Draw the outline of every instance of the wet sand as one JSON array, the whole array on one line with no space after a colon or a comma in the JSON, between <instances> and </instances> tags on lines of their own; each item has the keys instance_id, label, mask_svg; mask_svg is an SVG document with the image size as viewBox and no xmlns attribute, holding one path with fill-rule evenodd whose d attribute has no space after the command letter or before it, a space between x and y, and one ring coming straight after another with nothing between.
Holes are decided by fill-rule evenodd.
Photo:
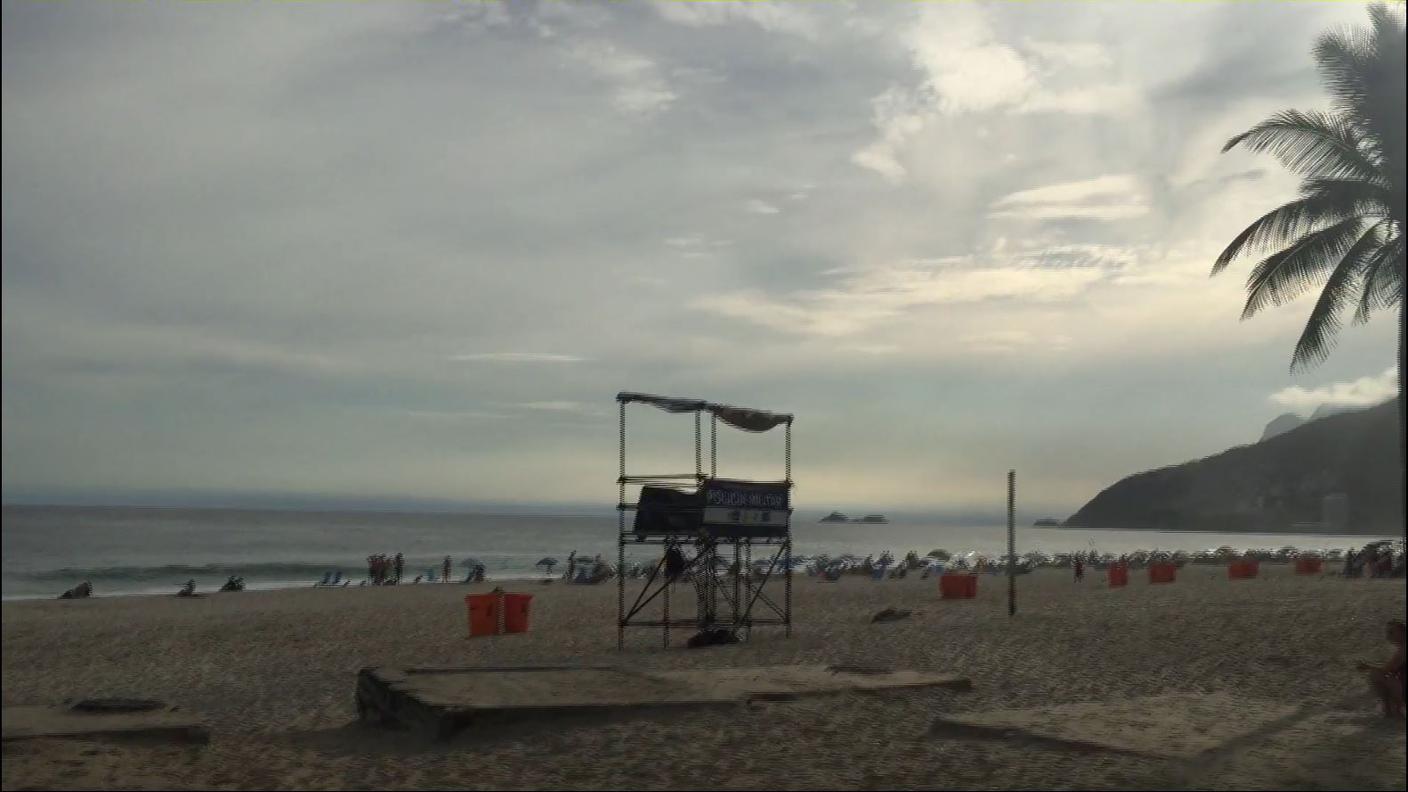
<instances>
[{"instance_id":1,"label":"wet sand","mask_svg":"<svg viewBox=\"0 0 1408 792\"><path fill-rule=\"evenodd\" d=\"M160 698L208 718L212 735L209 746L46 740L4 744L3 788L25 788L673 788L1308 788L1405 789L1404 727L1380 718L1354 663L1388 657L1383 620L1404 614L1405 582L1296 576L1288 566L1264 564L1257 580L1229 581L1221 566L1187 566L1173 585L1150 586L1137 570L1126 589L1108 589L1097 570L1077 585L1068 571L1044 570L1018 579L1018 616L1007 617L1005 579L983 576L975 601L941 601L935 580L794 579L794 636L761 627L746 644L705 649L661 648L659 630L632 631L624 654L616 652L616 586L523 585L535 597L529 634L468 639L463 597L493 584L248 592L194 598L142 597L3 604L3 704L49 704L96 695ZM835 696L722 711L518 720L472 728L447 744L357 723L353 699L355 672L368 665L558 664L617 662L659 668L841 662L960 673L972 678L972 692L925 690ZM938 715L1125 701L1131 697L1189 693L1295 705L1296 715L1192 760L960 734L934 728ZM916 611L902 622L871 624L871 614L888 606ZM1089 706L1080 717L1100 719L1100 706ZM692 598L692 589L681 585L676 602Z\"/></svg>"}]
</instances>

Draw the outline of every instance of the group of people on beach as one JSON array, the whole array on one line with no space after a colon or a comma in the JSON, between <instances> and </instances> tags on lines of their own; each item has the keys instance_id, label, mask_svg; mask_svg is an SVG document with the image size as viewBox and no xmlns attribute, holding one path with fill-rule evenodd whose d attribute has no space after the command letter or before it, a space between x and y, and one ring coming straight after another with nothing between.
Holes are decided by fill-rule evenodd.
<instances>
[{"instance_id":1,"label":"group of people on beach","mask_svg":"<svg viewBox=\"0 0 1408 792\"><path fill-rule=\"evenodd\" d=\"M563 576L564 582L571 584L597 584L605 581L614 576L614 570L597 554L592 561L578 560L577 553L574 549L568 556L567 568Z\"/></svg>"},{"instance_id":2,"label":"group of people on beach","mask_svg":"<svg viewBox=\"0 0 1408 792\"><path fill-rule=\"evenodd\" d=\"M398 552L393 557L386 554L375 554L368 556L368 577L358 585L370 585L379 586L404 584L405 564L404 554ZM452 583L453 558L447 554L443 560L438 574L434 567L429 568L422 574L415 577L411 582L417 584L423 581L431 583ZM485 566L481 563L475 562L470 564L463 583L482 582L485 578ZM341 571L337 570L335 577L329 578L334 574L330 571L319 585L348 585L341 582Z\"/></svg>"},{"instance_id":3,"label":"group of people on beach","mask_svg":"<svg viewBox=\"0 0 1408 792\"><path fill-rule=\"evenodd\" d=\"M93 588L91 582L85 581L59 595L59 599L72 599L87 598L91 596Z\"/></svg>"},{"instance_id":4,"label":"group of people on beach","mask_svg":"<svg viewBox=\"0 0 1408 792\"><path fill-rule=\"evenodd\" d=\"M1346 552L1343 573L1344 577L1354 578L1367 576L1373 578L1403 577L1405 570L1405 558L1407 554L1399 553L1395 561L1395 555L1391 547L1380 544L1370 544L1358 552L1351 550Z\"/></svg>"},{"instance_id":5,"label":"group of people on beach","mask_svg":"<svg viewBox=\"0 0 1408 792\"><path fill-rule=\"evenodd\" d=\"M389 583L399 583L402 578L404 567L404 554L397 552L394 557L390 557L385 554L375 554L368 556L368 581L372 585L385 585Z\"/></svg>"}]
</instances>

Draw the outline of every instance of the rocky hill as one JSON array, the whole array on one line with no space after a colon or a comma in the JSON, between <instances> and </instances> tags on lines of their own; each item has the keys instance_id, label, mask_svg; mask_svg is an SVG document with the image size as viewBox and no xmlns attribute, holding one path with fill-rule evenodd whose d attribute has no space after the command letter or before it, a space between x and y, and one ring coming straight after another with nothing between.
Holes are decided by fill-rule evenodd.
<instances>
[{"instance_id":1,"label":"rocky hill","mask_svg":"<svg viewBox=\"0 0 1408 792\"><path fill-rule=\"evenodd\" d=\"M1335 523L1319 530L1396 535L1404 531L1404 487L1399 452L1397 402L1392 400L1374 408L1316 419L1250 446L1239 446L1208 458L1129 476L1101 492L1064 523L1070 527L1181 530L1289 532L1296 523ZM1302 530L1316 530L1318 526L1302 526ZM1336 504L1327 510L1327 497Z\"/></svg>"},{"instance_id":2,"label":"rocky hill","mask_svg":"<svg viewBox=\"0 0 1408 792\"><path fill-rule=\"evenodd\" d=\"M1264 441L1304 425L1305 419L1293 413L1287 413L1279 416L1267 424L1260 440Z\"/></svg>"},{"instance_id":3,"label":"rocky hill","mask_svg":"<svg viewBox=\"0 0 1408 792\"><path fill-rule=\"evenodd\" d=\"M1260 439L1263 441L1322 418L1353 411L1353 408L1320 405L1309 418L1303 418L1293 413L1282 414L1267 424Z\"/></svg>"}]
</instances>

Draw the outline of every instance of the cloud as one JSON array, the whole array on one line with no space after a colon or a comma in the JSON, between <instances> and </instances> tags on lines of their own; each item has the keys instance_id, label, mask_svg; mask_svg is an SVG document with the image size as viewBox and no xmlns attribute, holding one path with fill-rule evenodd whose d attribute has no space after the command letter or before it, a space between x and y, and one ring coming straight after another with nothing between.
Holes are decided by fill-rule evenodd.
<instances>
[{"instance_id":1,"label":"cloud","mask_svg":"<svg viewBox=\"0 0 1408 792\"><path fill-rule=\"evenodd\" d=\"M1367 407L1376 405L1396 396L1398 391L1397 378L1397 366L1386 369L1376 376L1366 376L1350 381L1333 383L1309 389L1298 386L1289 387L1272 394L1269 399L1272 403L1304 412L1322 406L1349 407Z\"/></svg>"},{"instance_id":2,"label":"cloud","mask_svg":"<svg viewBox=\"0 0 1408 792\"><path fill-rule=\"evenodd\" d=\"M760 199L751 199L746 203L745 208L750 213L767 215L778 214L781 210L777 207Z\"/></svg>"},{"instance_id":3,"label":"cloud","mask_svg":"<svg viewBox=\"0 0 1408 792\"><path fill-rule=\"evenodd\" d=\"M524 401L512 406L520 410L535 414L535 419L540 420L551 418L555 420L573 420L585 418L598 419L607 418L610 414L601 408L583 402L566 400Z\"/></svg>"},{"instance_id":4,"label":"cloud","mask_svg":"<svg viewBox=\"0 0 1408 792\"><path fill-rule=\"evenodd\" d=\"M451 356L450 360L457 362L497 362L520 363L571 363L584 362L587 358L571 355L535 352L491 352L489 353L478 353L462 354Z\"/></svg>"},{"instance_id":5,"label":"cloud","mask_svg":"<svg viewBox=\"0 0 1408 792\"><path fill-rule=\"evenodd\" d=\"M914 259L889 266L860 269L834 269L826 271L840 278L834 288L797 293L780 299L746 291L704 297L695 303L697 308L734 319L740 319L787 333L828 337L843 337L858 334L910 312L942 305L972 304L1007 298L1038 303L1068 300L1128 265L1130 256L1095 246L1071 246L1044 251L1031 251L1011 256L997 265L971 256Z\"/></svg>"},{"instance_id":6,"label":"cloud","mask_svg":"<svg viewBox=\"0 0 1408 792\"><path fill-rule=\"evenodd\" d=\"M872 123L880 134L879 139L853 154L851 159L855 164L874 171L893 183L902 182L907 175L907 169L899 162L898 154L911 138L923 131L932 111L914 91L891 87L872 100Z\"/></svg>"},{"instance_id":7,"label":"cloud","mask_svg":"<svg viewBox=\"0 0 1408 792\"><path fill-rule=\"evenodd\" d=\"M1005 42L990 24L983 8L977 5L934 4L920 8L914 22L899 38L912 66L921 76L913 87L891 86L872 100L872 122L878 132L878 139L852 154L852 162L877 173L894 184L903 181L908 174L900 155L904 147L940 116L993 113L1094 115L1126 113L1139 105L1139 94L1132 85L1110 82L1106 71L1113 61L1105 48L1095 42L1025 40L1021 45Z\"/></svg>"},{"instance_id":8,"label":"cloud","mask_svg":"<svg viewBox=\"0 0 1408 792\"><path fill-rule=\"evenodd\" d=\"M535 401L521 403L519 406L526 409L543 411L562 412L579 412L590 409L588 405L573 401Z\"/></svg>"},{"instance_id":9,"label":"cloud","mask_svg":"<svg viewBox=\"0 0 1408 792\"><path fill-rule=\"evenodd\" d=\"M712 238L704 234L697 233L667 238L663 243L682 257L692 259L706 258L714 255L719 251L733 245L732 240L718 239Z\"/></svg>"},{"instance_id":10,"label":"cloud","mask_svg":"<svg viewBox=\"0 0 1408 792\"><path fill-rule=\"evenodd\" d=\"M649 118L663 113L678 98L654 61L646 57L606 42L582 42L568 50L574 58L586 66L597 76L613 86L613 105L624 114L640 118Z\"/></svg>"},{"instance_id":11,"label":"cloud","mask_svg":"<svg viewBox=\"0 0 1408 792\"><path fill-rule=\"evenodd\" d=\"M1239 324L1243 277L1207 278L1211 260L1252 218L1295 195L1296 183L1272 157L1219 150L1226 139L1275 111L1324 101L1308 48L1321 30L1365 16L1352 4L679 3L655 8L548 0L532 3L216 3L190 14L178 4L3 3L0 24L4 117L0 476L6 495L99 487L372 491L464 499L600 499L601 436L614 419L568 408L626 389L692 394L798 412L797 477L807 491L898 505L993 500L976 482L1010 466L1030 470L1028 491L1078 503L1124 474L1225 449L1266 418L1267 396L1291 384L1284 369L1306 314L1294 307ZM1382 370L1397 329L1390 316L1341 334L1325 382ZM1054 472L1048 449L1081 447ZM753 197L782 211L768 218L746 211Z\"/></svg>"},{"instance_id":12,"label":"cloud","mask_svg":"<svg viewBox=\"0 0 1408 792\"><path fill-rule=\"evenodd\" d=\"M436 20L437 25L477 30L509 27L513 21L504 3L493 2L458 5L447 11Z\"/></svg>"},{"instance_id":13,"label":"cloud","mask_svg":"<svg viewBox=\"0 0 1408 792\"><path fill-rule=\"evenodd\" d=\"M1077 115L1093 115L1117 113L1137 103L1139 94L1133 86L1123 85L1093 85L1069 89L1051 90L1032 94L1013 108L1014 112L1031 114L1042 113L1061 113Z\"/></svg>"},{"instance_id":14,"label":"cloud","mask_svg":"<svg viewBox=\"0 0 1408 792\"><path fill-rule=\"evenodd\" d=\"M899 43L919 77L918 83L910 86L893 85L872 99L872 123L880 135L876 141L852 154L852 162L877 173L894 184L905 180L908 170L900 161L900 153L910 140L921 134L937 115L988 111L1016 103L1031 92L1035 81L1021 57L1015 51L996 40L981 10L970 6L947 5L943 7L922 7L911 25L899 37Z\"/></svg>"},{"instance_id":15,"label":"cloud","mask_svg":"<svg viewBox=\"0 0 1408 792\"><path fill-rule=\"evenodd\" d=\"M862 355L879 356L893 355L901 351L897 345L891 344L872 344L854 343L844 345L839 348L843 351L853 352Z\"/></svg>"},{"instance_id":16,"label":"cloud","mask_svg":"<svg viewBox=\"0 0 1408 792\"><path fill-rule=\"evenodd\" d=\"M1071 339L1061 334L1039 333L1028 330L993 330L967 334L960 338L959 343L971 353L1008 355L1036 351L1062 351L1069 347Z\"/></svg>"},{"instance_id":17,"label":"cloud","mask_svg":"<svg viewBox=\"0 0 1408 792\"><path fill-rule=\"evenodd\" d=\"M678 0L658 0L653 5L661 17L673 23L695 28L716 27L735 24L751 24L771 33L787 34L806 39L815 39L819 33L819 27L815 18L810 12L794 3L772 2L682 2Z\"/></svg>"},{"instance_id":18,"label":"cloud","mask_svg":"<svg viewBox=\"0 0 1408 792\"><path fill-rule=\"evenodd\" d=\"M1018 51L998 40L981 9L975 6L929 6L921 9L917 22L902 39L912 63L922 74L922 90L936 101L939 112L953 114L988 111L1017 103L1036 89L1036 77Z\"/></svg>"},{"instance_id":19,"label":"cloud","mask_svg":"<svg viewBox=\"0 0 1408 792\"><path fill-rule=\"evenodd\" d=\"M1079 69L1101 69L1113 66L1113 60L1105 47L1097 43L1085 41L1045 41L1025 38L1021 47L1051 67L1067 67Z\"/></svg>"},{"instance_id":20,"label":"cloud","mask_svg":"<svg viewBox=\"0 0 1408 792\"><path fill-rule=\"evenodd\" d=\"M1137 178L1128 173L1060 183L1014 192L993 202L989 211L989 217L1010 217L1034 219L1051 219L1074 218L1114 220L1141 216L1149 212L1148 198Z\"/></svg>"},{"instance_id":21,"label":"cloud","mask_svg":"<svg viewBox=\"0 0 1408 792\"><path fill-rule=\"evenodd\" d=\"M478 410L440 410L406 409L397 412L408 417L425 420L450 422L470 420L500 420L506 417L503 413Z\"/></svg>"}]
</instances>

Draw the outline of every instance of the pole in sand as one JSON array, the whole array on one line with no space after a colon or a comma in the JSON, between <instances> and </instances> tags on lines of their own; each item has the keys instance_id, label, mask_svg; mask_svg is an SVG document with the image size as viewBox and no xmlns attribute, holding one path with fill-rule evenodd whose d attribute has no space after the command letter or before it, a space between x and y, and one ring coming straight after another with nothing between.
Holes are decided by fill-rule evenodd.
<instances>
[{"instance_id":1,"label":"pole in sand","mask_svg":"<svg viewBox=\"0 0 1408 792\"><path fill-rule=\"evenodd\" d=\"M1008 477L1008 509L1007 513L1008 551L1008 604L1009 616L1015 615L1016 606L1015 602L1016 586L1015 519L1015 470L1009 470Z\"/></svg>"}]
</instances>

